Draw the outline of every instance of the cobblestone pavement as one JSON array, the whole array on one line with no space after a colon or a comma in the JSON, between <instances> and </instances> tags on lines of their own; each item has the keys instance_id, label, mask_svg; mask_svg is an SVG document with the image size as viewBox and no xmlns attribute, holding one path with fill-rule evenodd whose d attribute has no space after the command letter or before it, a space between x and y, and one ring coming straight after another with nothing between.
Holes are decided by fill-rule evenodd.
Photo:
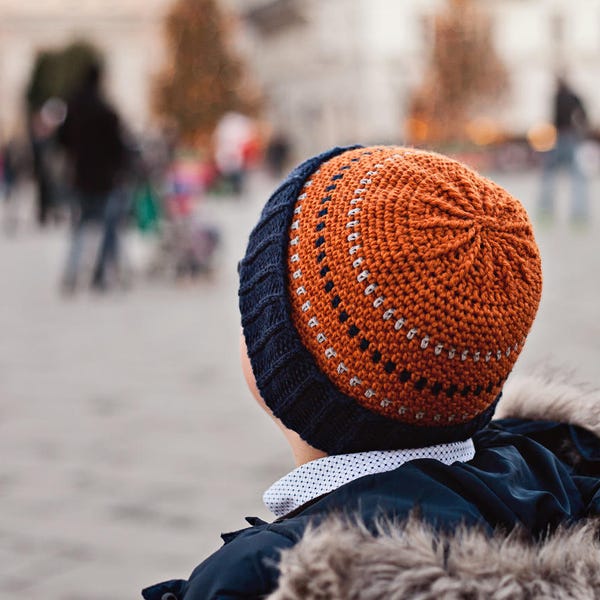
<instances>
[{"instance_id":1,"label":"cobblestone pavement","mask_svg":"<svg viewBox=\"0 0 600 600\"><path fill-rule=\"evenodd\" d=\"M238 367L238 323L235 266L268 187L265 181L255 181L249 199L211 203L209 214L225 231L220 272L209 280L185 287L137 278L129 291L100 296L84 292L68 300L58 294L58 279L66 248L66 230L58 228L39 233L26 221L13 237L0 236L1 309L0 327L0 598L22 597L31 600L97 600L136 598L143 586L165 578L185 577L201 558L220 544L218 533L242 527L245 514L270 518L259 500L263 489L292 466L282 437L249 397ZM599 185L594 183L594 218L587 228L571 228L566 219L566 198L556 224L537 224L537 236L544 256L545 286L542 306L518 370L549 361L564 368L577 368L580 378L600 385L600 266ZM503 175L496 178L531 207L538 183L536 175ZM129 239L131 259L140 253Z\"/></svg>"}]
</instances>

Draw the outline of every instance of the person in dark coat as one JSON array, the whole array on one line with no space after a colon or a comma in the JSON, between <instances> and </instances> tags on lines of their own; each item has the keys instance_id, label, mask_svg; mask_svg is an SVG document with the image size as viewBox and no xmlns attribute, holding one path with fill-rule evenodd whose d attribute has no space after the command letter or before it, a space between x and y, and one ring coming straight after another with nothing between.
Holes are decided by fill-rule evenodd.
<instances>
[{"instance_id":1,"label":"person in dark coat","mask_svg":"<svg viewBox=\"0 0 600 600\"><path fill-rule=\"evenodd\" d=\"M556 174L561 167L568 169L571 178L572 196L570 215L572 221L577 222L585 221L588 217L589 209L588 188L587 179L580 163L578 153L588 128L588 119L584 105L580 97L573 91L564 78L558 77L556 84L556 90L553 102L553 120L556 133L556 141L554 147L544 155L540 204L540 213L543 218L552 218L554 213L554 207L556 180Z\"/></svg>"},{"instance_id":2,"label":"person in dark coat","mask_svg":"<svg viewBox=\"0 0 600 600\"><path fill-rule=\"evenodd\" d=\"M516 385L507 380L534 320L542 290L541 261L528 216L520 203L503 189L458 162L434 153L399 147L337 148L306 161L292 172L269 199L251 236L240 266L239 304L242 318L242 367L253 396L283 430L298 467L271 486L262 497L276 518L270 523L249 516L248 528L222 535L224 546L197 566L188 579L173 579L142 590L145 600L311 599L489 597L494 589L511 598L566 597L567 590L577 590L582 598L598 584L600 486L600 398L597 392L581 392L582 402L564 381L545 391L539 378ZM560 548L579 550L561 558ZM492 421L495 410L504 419Z\"/></svg>"},{"instance_id":3,"label":"person in dark coat","mask_svg":"<svg viewBox=\"0 0 600 600\"><path fill-rule=\"evenodd\" d=\"M81 87L68 104L68 112L64 123L59 132L59 139L65 148L71 161L73 176L72 185L79 213L74 226L73 238L65 275L64 284L67 289L75 288L81 256L84 232L89 224L102 223L103 235L94 270L93 283L94 287L103 288L106 284L106 270L109 265L116 265L118 257L118 224L122 212L123 198L119 185L126 166L127 155L119 118L116 112L103 97L101 91L102 70L99 64L92 64L87 70Z\"/></svg>"}]
</instances>

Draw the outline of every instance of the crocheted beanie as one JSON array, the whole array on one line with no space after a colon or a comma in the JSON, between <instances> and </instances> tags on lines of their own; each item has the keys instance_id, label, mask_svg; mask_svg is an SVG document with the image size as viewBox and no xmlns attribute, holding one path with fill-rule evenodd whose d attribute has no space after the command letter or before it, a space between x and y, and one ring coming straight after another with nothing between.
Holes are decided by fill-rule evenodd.
<instances>
[{"instance_id":1,"label":"crocheted beanie","mask_svg":"<svg viewBox=\"0 0 600 600\"><path fill-rule=\"evenodd\" d=\"M437 154L403 147L337 148L309 160L297 168L269 199L249 240L247 251L240 265L239 302L249 357L260 394L275 415L311 445L330 454L424 446L466 439L490 421L504 383L525 341L538 307L542 284L540 257L527 214L519 202L500 187L456 161Z\"/></svg>"}]
</instances>

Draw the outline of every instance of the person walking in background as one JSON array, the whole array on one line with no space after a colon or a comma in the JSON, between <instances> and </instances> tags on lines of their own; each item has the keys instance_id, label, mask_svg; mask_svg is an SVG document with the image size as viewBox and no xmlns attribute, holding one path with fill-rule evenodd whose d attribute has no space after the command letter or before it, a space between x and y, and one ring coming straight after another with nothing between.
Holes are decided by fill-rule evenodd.
<instances>
[{"instance_id":1,"label":"person walking in background","mask_svg":"<svg viewBox=\"0 0 600 600\"><path fill-rule=\"evenodd\" d=\"M553 149L546 153L543 164L542 186L539 210L541 218L551 219L554 213L556 172L562 166L567 167L570 174L572 189L572 197L570 215L573 222L582 222L587 219L589 211L587 181L578 159L578 150L585 135L588 124L586 112L582 101L569 86L564 78L558 77L554 100L554 113L553 118L556 131L556 143Z\"/></svg>"},{"instance_id":2,"label":"person walking in background","mask_svg":"<svg viewBox=\"0 0 600 600\"><path fill-rule=\"evenodd\" d=\"M16 208L14 205L14 189L17 181L19 168L17 143L14 139L10 139L0 150L0 186L5 203L4 212L4 227L7 234L13 234L17 226L17 219Z\"/></svg>"},{"instance_id":3,"label":"person walking in background","mask_svg":"<svg viewBox=\"0 0 600 600\"><path fill-rule=\"evenodd\" d=\"M72 168L72 184L77 212L74 223L72 239L63 282L64 290L70 292L75 291L82 254L85 231L90 225L102 225L103 233L95 264L92 284L95 289L105 289L107 285L107 270L109 266L116 267L118 263L118 227L124 204L124 192L121 185L127 162L127 154L117 113L102 96L101 90L102 70L99 64L91 64L85 74L80 88L69 103L67 117L59 132L59 140L66 149Z\"/></svg>"}]
</instances>

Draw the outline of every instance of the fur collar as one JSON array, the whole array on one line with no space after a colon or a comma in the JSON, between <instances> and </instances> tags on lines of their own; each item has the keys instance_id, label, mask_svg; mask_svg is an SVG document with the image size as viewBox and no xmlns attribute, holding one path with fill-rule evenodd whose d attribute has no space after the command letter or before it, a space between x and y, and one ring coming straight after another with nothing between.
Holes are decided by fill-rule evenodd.
<instances>
[{"instance_id":1,"label":"fur collar","mask_svg":"<svg viewBox=\"0 0 600 600\"><path fill-rule=\"evenodd\" d=\"M441 536L413 517L402 526L382 525L376 537L364 527L332 518L316 529L307 529L301 542L281 555L279 587L267 600L374 600L405 599L436 600L440 599L465 600L495 599L499 600L588 599L600 598L600 545L598 538L600 521L581 524L569 529L560 529L551 537L536 545L521 538L517 534L499 535L490 539L480 531L462 528L447 536Z\"/></svg>"},{"instance_id":2,"label":"fur collar","mask_svg":"<svg viewBox=\"0 0 600 600\"><path fill-rule=\"evenodd\" d=\"M532 600L573 598L578 599L600 599L600 517L569 528L560 528L547 539L534 543L514 532L510 534L498 533L492 538L475 529L461 528L450 535L441 535L413 516L403 524L381 524L377 536L370 533L364 526L332 517L316 528L309 528L296 546L282 553L279 587L267 600L366 600L407 599L432 600L442 598L453 599L490 599ZM513 417L567 422L584 427L600 437L600 390L587 385L574 383L568 374L552 374L540 371L524 377L511 377L496 411L496 418Z\"/></svg>"},{"instance_id":3,"label":"fur collar","mask_svg":"<svg viewBox=\"0 0 600 600\"><path fill-rule=\"evenodd\" d=\"M577 383L571 373L546 370L539 370L527 376L513 376L507 381L495 415L496 419L511 417L530 419L549 420L569 423L583 427L600 437L600 389L589 384Z\"/></svg>"}]
</instances>

